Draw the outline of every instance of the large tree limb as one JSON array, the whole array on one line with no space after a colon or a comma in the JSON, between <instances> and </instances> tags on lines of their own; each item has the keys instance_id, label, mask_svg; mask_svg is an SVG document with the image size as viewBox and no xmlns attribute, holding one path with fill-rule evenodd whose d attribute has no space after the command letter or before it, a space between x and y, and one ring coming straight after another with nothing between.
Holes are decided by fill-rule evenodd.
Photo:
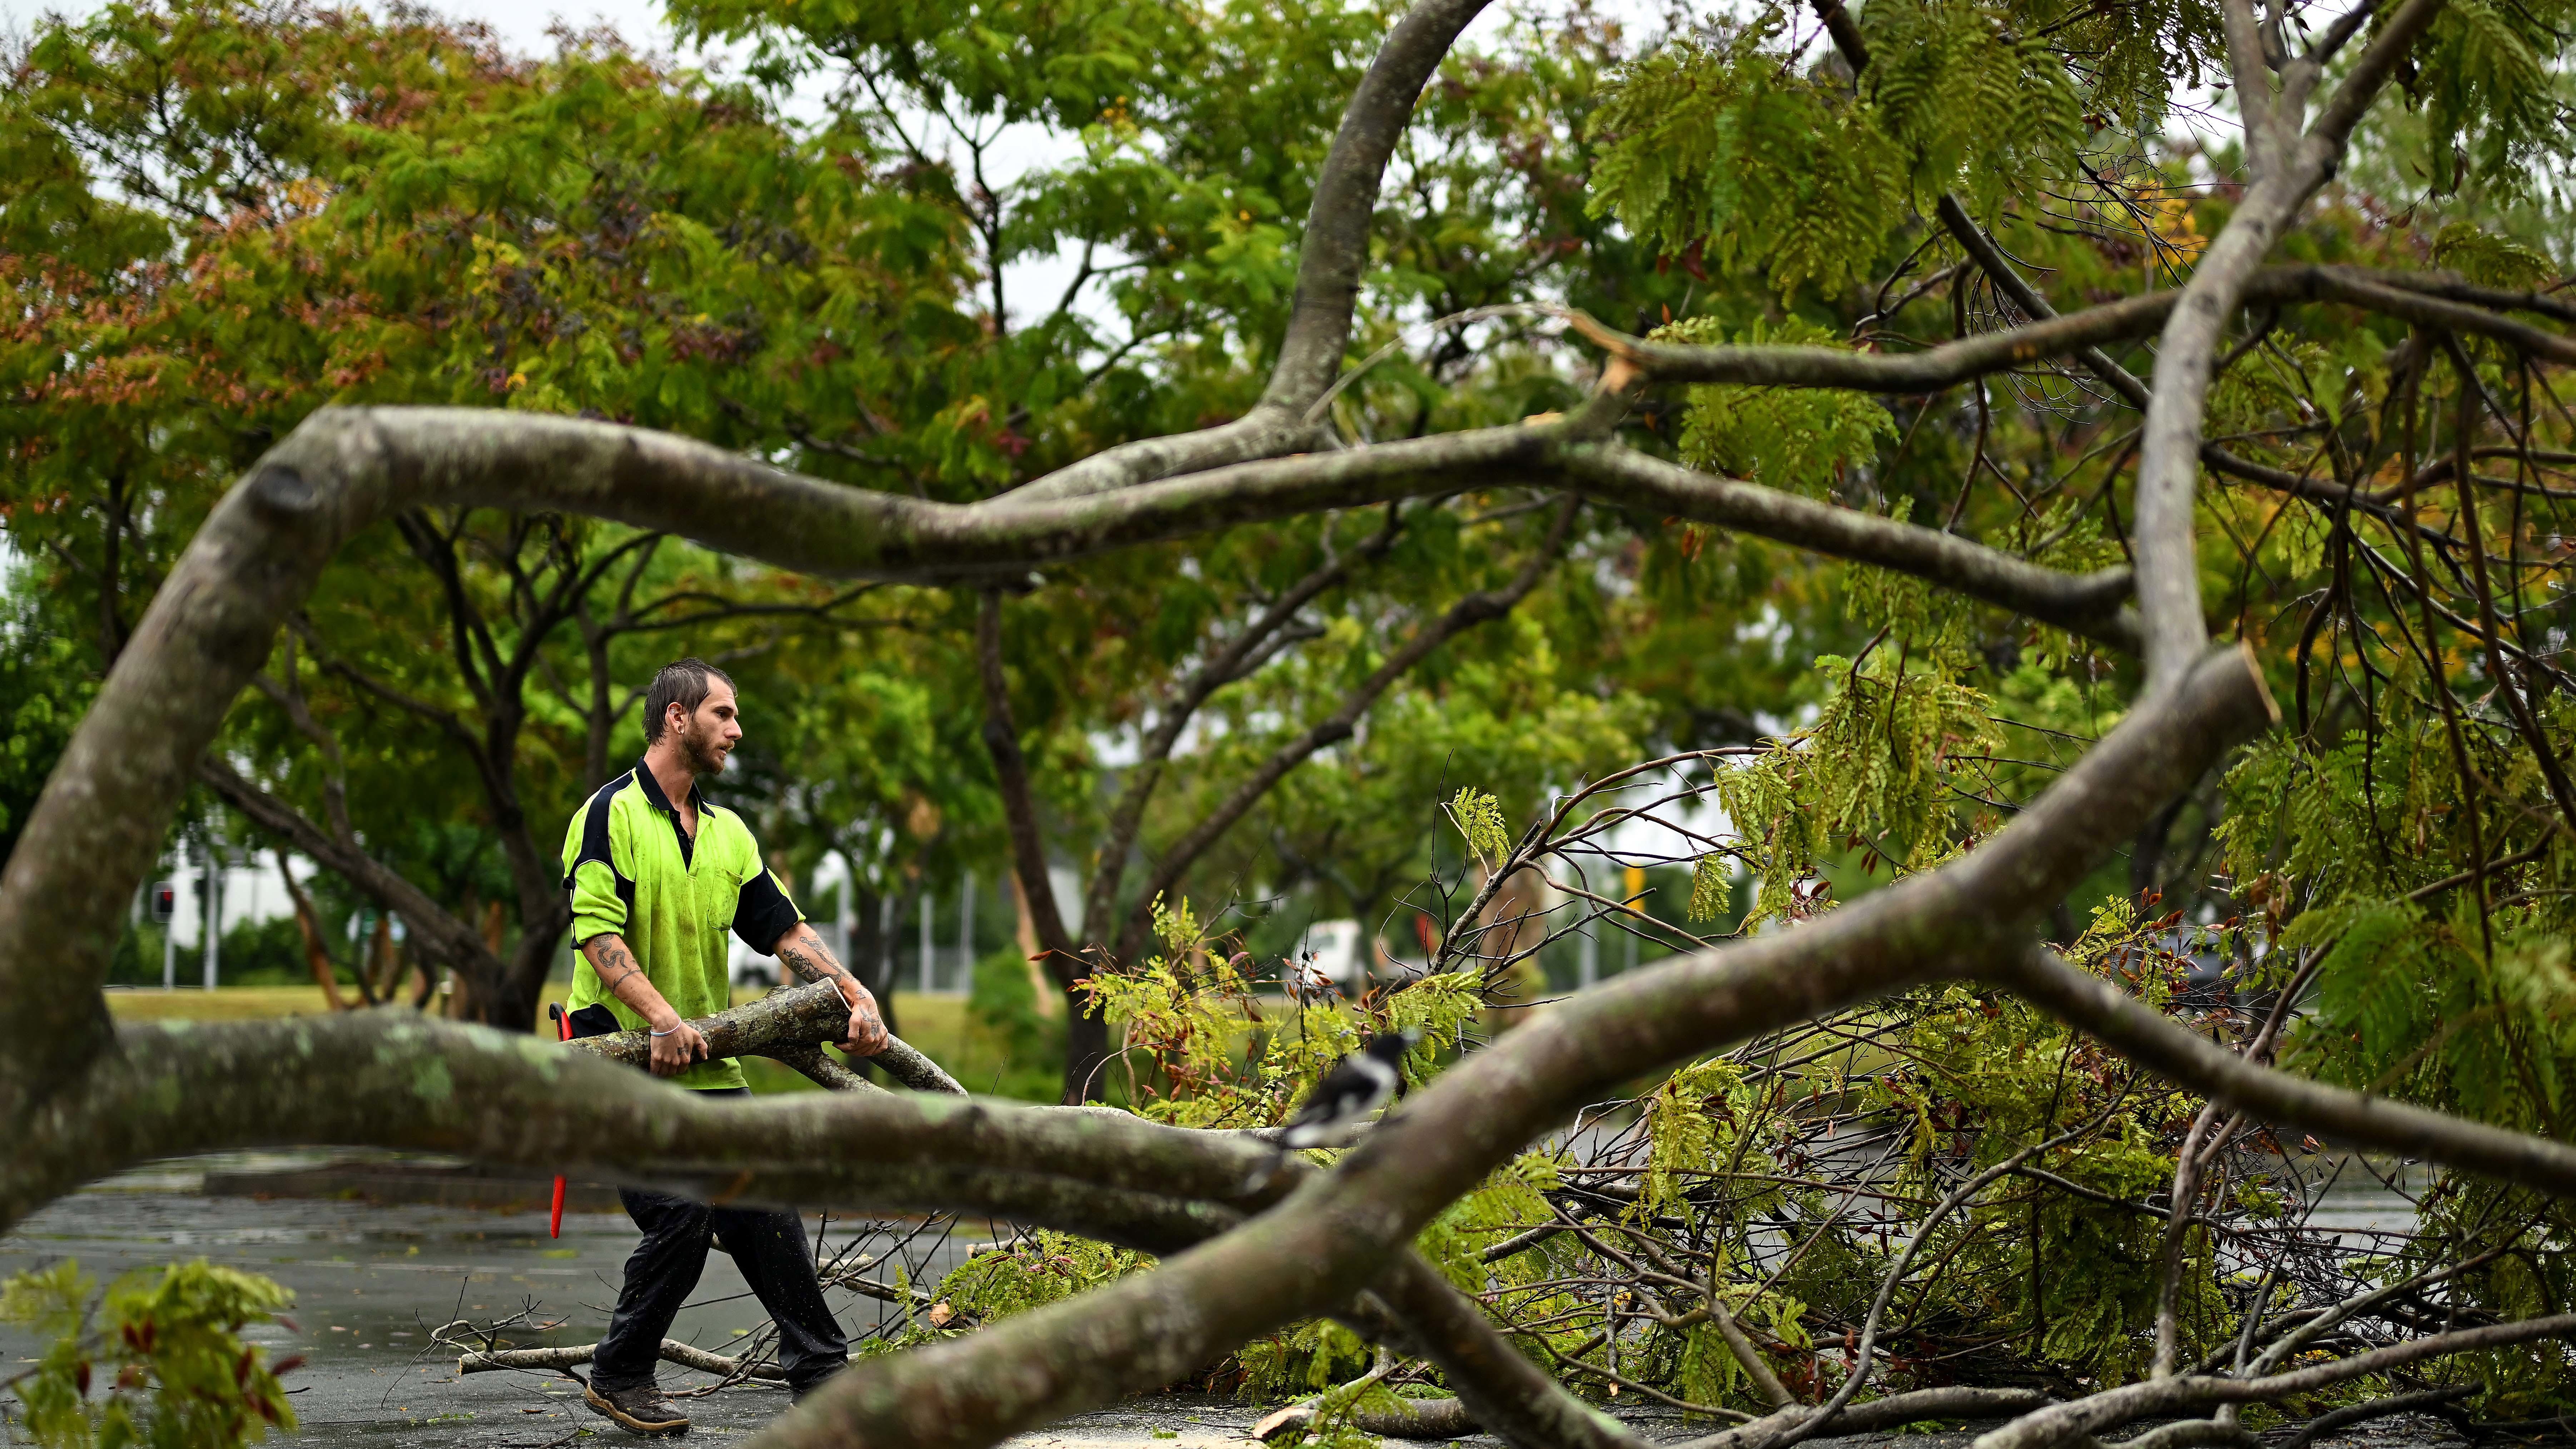
<instances>
[{"instance_id":1,"label":"large tree limb","mask_svg":"<svg viewBox=\"0 0 2576 1449\"><path fill-rule=\"evenodd\" d=\"M588 1049L406 1015L347 1013L252 1023L162 1023L121 1032L118 1053L89 1070L78 1098L51 1098L12 1143L11 1171L0 1179L0 1229L72 1186L146 1157L297 1143L347 1143L451 1153L537 1176L560 1173L747 1202L925 1212L960 1205L1091 1234L1220 1216L1193 1236L1155 1235L1153 1252L1200 1240L1233 1219L1212 1205L1234 1200L1272 1173L1276 1151L1247 1137L1164 1128L1121 1113L1028 1108L936 1093L808 1093L742 1103L700 1099L598 1055L632 1048L613 1036ZM729 1046L749 1052L761 1044L729 1034ZM772 1036L783 1043L812 1026Z\"/></svg>"},{"instance_id":2,"label":"large tree limb","mask_svg":"<svg viewBox=\"0 0 2576 1449\"><path fill-rule=\"evenodd\" d=\"M2279 237L2339 165L2353 127L2443 0L2404 0L2328 99L2314 127L2299 135L2298 101L2310 81L2299 78L2265 110L2263 94L2240 91L2257 178L2203 255L2161 335L2137 472L2132 553L2141 577L2138 596L2150 681L2162 688L2188 669L2206 640L2194 535L2194 496L2203 441L2202 426L2219 343L2228 321L2249 294L2248 282ZM2259 66L2232 11L2228 47L2240 72ZM2322 60L2301 60L2298 67L2321 68Z\"/></svg>"},{"instance_id":3,"label":"large tree limb","mask_svg":"<svg viewBox=\"0 0 2576 1449\"><path fill-rule=\"evenodd\" d=\"M1113 447L1017 489L1011 496L1025 500L1078 497L1312 445L1319 432L1306 413L1339 373L1349 337L1382 178L1423 88L1465 28L1489 0L1420 0L1393 28L1350 100L1318 177L1301 245L1297 285L1277 360L1262 397L1245 417L1212 429Z\"/></svg>"},{"instance_id":4,"label":"large tree limb","mask_svg":"<svg viewBox=\"0 0 2576 1449\"><path fill-rule=\"evenodd\" d=\"M2138 636L2135 616L2126 608L2132 585L2128 571L2115 569L2080 577L2052 570L1947 533L1691 470L1624 447L1589 445L1567 450L1566 465L1573 482L1605 501L1724 527L1937 581L1947 588L2082 636L2134 649Z\"/></svg>"},{"instance_id":5,"label":"large tree limb","mask_svg":"<svg viewBox=\"0 0 2576 1449\"><path fill-rule=\"evenodd\" d=\"M1578 315L1572 319L1576 329L1653 380L1762 386L1821 387L1890 394L1930 394L1983 377L2154 335L2184 309L2191 288L2153 291L2069 313L2057 313L2017 278L2004 289L2033 319L2019 327L1980 333L1909 353L1870 353L1823 346L1678 344L1637 339ZM2525 306L2524 295L2474 288L2453 280L2330 265L2249 266L2238 280L2238 302L2287 304L2337 302L2402 316L2440 317L2444 324L2552 358L2576 354L2576 344L2503 314ZM2136 388L2114 383L2135 402L2146 402L2144 384ZM2102 357L2109 378L2129 375Z\"/></svg>"},{"instance_id":6,"label":"large tree limb","mask_svg":"<svg viewBox=\"0 0 2576 1449\"><path fill-rule=\"evenodd\" d=\"M2137 1064L2229 1108L2240 1109L2264 1121L2439 1162L2478 1174L2576 1196L2576 1147L2316 1082L2263 1066L2195 1035L2105 982L2068 964L2045 947L2002 953L1978 973L2066 1023L2095 1035Z\"/></svg>"}]
</instances>

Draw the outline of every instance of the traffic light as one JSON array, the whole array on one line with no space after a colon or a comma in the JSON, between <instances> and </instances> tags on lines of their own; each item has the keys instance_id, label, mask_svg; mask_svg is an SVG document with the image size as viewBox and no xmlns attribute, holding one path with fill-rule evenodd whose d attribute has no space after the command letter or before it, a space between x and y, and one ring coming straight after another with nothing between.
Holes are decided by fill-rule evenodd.
<instances>
[{"instance_id":1,"label":"traffic light","mask_svg":"<svg viewBox=\"0 0 2576 1449\"><path fill-rule=\"evenodd\" d=\"M150 907L152 919L156 924L167 925L174 921L176 906L176 889L175 882L165 880L154 883L151 888Z\"/></svg>"}]
</instances>

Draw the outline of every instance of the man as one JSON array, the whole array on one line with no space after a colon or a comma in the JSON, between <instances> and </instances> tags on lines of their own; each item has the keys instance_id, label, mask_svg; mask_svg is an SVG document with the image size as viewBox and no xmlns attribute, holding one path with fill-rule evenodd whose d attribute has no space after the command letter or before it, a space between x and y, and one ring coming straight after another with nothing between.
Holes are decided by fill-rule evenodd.
<instances>
[{"instance_id":1,"label":"man","mask_svg":"<svg viewBox=\"0 0 2576 1449\"><path fill-rule=\"evenodd\" d=\"M762 858L741 816L707 801L697 781L720 772L742 733L732 681L720 671L692 657L662 668L644 698L647 749L637 768L605 784L571 820L563 852L579 954L571 997L577 1035L643 1028L651 1033L650 1070L686 1088L714 1095L749 1096L743 1075L732 1059L709 1060L706 1041L688 1022L729 1006L726 930L776 957L802 980L832 980L851 1008L845 1051L872 1056L889 1043L877 1005L813 931ZM630 1258L609 1331L598 1346L585 1398L591 1408L632 1432L650 1436L685 1433L688 1423L655 1383L660 1345L701 1274L715 1234L778 1327L780 1367L798 1399L846 1363L846 1342L825 1301L797 1214L713 1207L658 1193L621 1189L621 1200L643 1237Z\"/></svg>"}]
</instances>

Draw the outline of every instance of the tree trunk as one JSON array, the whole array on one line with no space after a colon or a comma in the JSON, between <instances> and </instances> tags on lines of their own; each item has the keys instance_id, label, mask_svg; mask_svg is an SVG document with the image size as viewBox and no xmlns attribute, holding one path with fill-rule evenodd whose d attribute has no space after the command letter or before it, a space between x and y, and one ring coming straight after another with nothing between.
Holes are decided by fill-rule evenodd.
<instances>
[{"instance_id":1,"label":"tree trunk","mask_svg":"<svg viewBox=\"0 0 2576 1449\"><path fill-rule=\"evenodd\" d=\"M2134 837L2130 862L2130 890L2133 897L2142 897L2150 891L2160 889L2165 879L2164 864L2172 828L2190 799L2186 796L2177 799L2150 819Z\"/></svg>"},{"instance_id":2,"label":"tree trunk","mask_svg":"<svg viewBox=\"0 0 2576 1449\"><path fill-rule=\"evenodd\" d=\"M349 1003L342 997L336 977L336 965L323 942L316 914L306 893L293 876L290 859L281 847L276 853L282 877L293 907L308 964L330 1010L336 1012L349 1009Z\"/></svg>"},{"instance_id":3,"label":"tree trunk","mask_svg":"<svg viewBox=\"0 0 2576 1449\"><path fill-rule=\"evenodd\" d=\"M1086 1001L1074 1000L1068 1016L1067 1055L1064 1102L1069 1105L1100 1100L1105 1094L1108 1070L1113 1059L1106 1018L1088 1009ZM1077 995L1068 990L1067 996L1070 1001Z\"/></svg>"},{"instance_id":4,"label":"tree trunk","mask_svg":"<svg viewBox=\"0 0 2576 1449\"><path fill-rule=\"evenodd\" d=\"M1062 1101L1070 1105L1096 1099L1102 1088L1101 1064L1106 1060L1106 1024L1088 1019L1088 997L1074 984L1089 973L1090 965L1076 949L1063 923L1054 894L1026 767L1011 710L1003 661L999 594L987 590L982 599L977 633L979 676L987 708L983 735L992 758L1012 848L1012 860L1026 918L1048 971L1067 1003L1070 1029Z\"/></svg>"},{"instance_id":5,"label":"tree trunk","mask_svg":"<svg viewBox=\"0 0 2576 1449\"><path fill-rule=\"evenodd\" d=\"M390 1001L398 983L391 933L391 914L379 911L373 930L368 937L359 968L362 992L370 1006Z\"/></svg>"},{"instance_id":6,"label":"tree trunk","mask_svg":"<svg viewBox=\"0 0 2576 1449\"><path fill-rule=\"evenodd\" d=\"M895 1003L896 973L887 951L888 897L860 890L855 868L847 870L851 927L848 943L849 959L843 963L878 1002L881 1016L890 1034L899 1034ZM892 899L891 920L898 921L910 917L913 896L900 894Z\"/></svg>"},{"instance_id":7,"label":"tree trunk","mask_svg":"<svg viewBox=\"0 0 2576 1449\"><path fill-rule=\"evenodd\" d=\"M1067 1002L1041 964L1045 955L1041 948L1027 893L1014 872L1006 874L1016 911L1016 941L1027 963L1027 970L1039 1016L1051 1020L1065 1014Z\"/></svg>"}]
</instances>

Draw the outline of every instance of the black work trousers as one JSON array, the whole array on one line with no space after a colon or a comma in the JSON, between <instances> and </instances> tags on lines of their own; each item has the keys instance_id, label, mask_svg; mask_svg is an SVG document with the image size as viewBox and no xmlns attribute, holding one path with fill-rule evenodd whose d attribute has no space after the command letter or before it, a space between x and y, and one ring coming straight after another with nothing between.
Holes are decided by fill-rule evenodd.
<instances>
[{"instance_id":1,"label":"black work trousers","mask_svg":"<svg viewBox=\"0 0 2576 1449\"><path fill-rule=\"evenodd\" d=\"M607 1334L599 1343L592 1367L592 1382L602 1390L638 1387L654 1382L661 1343L702 1275L712 1235L716 1234L779 1331L778 1359L791 1389L800 1395L847 1364L846 1340L823 1296L799 1216L792 1213L717 1207L659 1193L621 1188L620 1200L643 1236L625 1265L624 1280ZM725 1089L708 1095L749 1095L746 1089Z\"/></svg>"}]
</instances>

